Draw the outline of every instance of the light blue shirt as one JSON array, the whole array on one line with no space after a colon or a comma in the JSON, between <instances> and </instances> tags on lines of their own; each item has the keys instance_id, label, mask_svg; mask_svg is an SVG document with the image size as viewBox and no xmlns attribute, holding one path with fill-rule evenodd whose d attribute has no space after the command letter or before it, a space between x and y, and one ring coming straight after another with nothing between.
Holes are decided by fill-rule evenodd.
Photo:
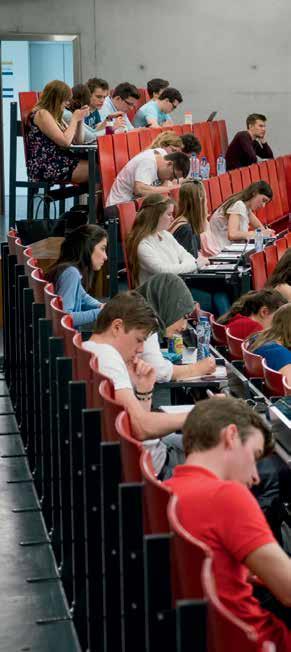
<instances>
[{"instance_id":1,"label":"light blue shirt","mask_svg":"<svg viewBox=\"0 0 291 652\"><path fill-rule=\"evenodd\" d=\"M82 276L77 268L73 266L69 266L62 272L57 280L55 290L62 298L63 304L63 308L66 312L70 313L73 319L73 325L76 328L84 324L88 324L96 320L102 305L98 300L92 297L86 292L81 283Z\"/></svg>"},{"instance_id":2,"label":"light blue shirt","mask_svg":"<svg viewBox=\"0 0 291 652\"><path fill-rule=\"evenodd\" d=\"M105 120L105 118L109 115L117 112L118 111L114 105L111 97L107 95L104 102L102 107L99 111L101 121ZM124 112L123 117L125 121L125 127L126 131L128 131L133 130L133 126L130 121L126 113L125 114Z\"/></svg>"},{"instance_id":3,"label":"light blue shirt","mask_svg":"<svg viewBox=\"0 0 291 652\"><path fill-rule=\"evenodd\" d=\"M138 128L150 126L148 120L154 119L160 125L161 125L168 120L171 120L171 116L161 111L156 101L152 100L143 105L137 112L134 119L134 127Z\"/></svg>"}]
</instances>

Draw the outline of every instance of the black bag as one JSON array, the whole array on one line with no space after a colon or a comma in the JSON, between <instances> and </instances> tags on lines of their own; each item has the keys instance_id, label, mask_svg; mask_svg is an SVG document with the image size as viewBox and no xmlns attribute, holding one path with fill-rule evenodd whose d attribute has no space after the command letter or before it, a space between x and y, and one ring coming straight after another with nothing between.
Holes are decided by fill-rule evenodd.
<instances>
[{"instance_id":1,"label":"black bag","mask_svg":"<svg viewBox=\"0 0 291 652\"><path fill-rule=\"evenodd\" d=\"M63 237L76 228L82 225L87 224L88 220L88 205L78 205L65 212L59 219L56 219L56 207L53 199L54 211L54 219L37 219L38 213L41 205L48 196L46 195L45 197L41 196L36 212L35 219L21 220L16 221L17 231L23 245L29 245L49 237Z\"/></svg>"}]
</instances>

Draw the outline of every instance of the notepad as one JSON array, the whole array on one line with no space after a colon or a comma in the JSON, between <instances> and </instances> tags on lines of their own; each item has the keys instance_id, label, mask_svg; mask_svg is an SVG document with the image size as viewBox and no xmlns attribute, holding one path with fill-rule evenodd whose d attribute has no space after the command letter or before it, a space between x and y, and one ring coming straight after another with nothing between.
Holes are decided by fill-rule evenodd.
<instances>
[{"instance_id":1,"label":"notepad","mask_svg":"<svg viewBox=\"0 0 291 652\"><path fill-rule=\"evenodd\" d=\"M246 247L244 243L237 243L239 244L234 244L224 247L223 251L236 252L243 252L243 251L247 252L255 248L253 244L248 244Z\"/></svg>"},{"instance_id":2,"label":"notepad","mask_svg":"<svg viewBox=\"0 0 291 652\"><path fill-rule=\"evenodd\" d=\"M185 405L172 405L160 406L160 410L166 413L173 414L183 413L190 412L194 407L194 405L191 405L187 404Z\"/></svg>"},{"instance_id":3,"label":"notepad","mask_svg":"<svg viewBox=\"0 0 291 652\"><path fill-rule=\"evenodd\" d=\"M223 365L218 365L213 373L201 376L195 376L187 378L179 378L178 382L190 382L213 381L222 380L227 378L227 370L225 366Z\"/></svg>"}]
</instances>

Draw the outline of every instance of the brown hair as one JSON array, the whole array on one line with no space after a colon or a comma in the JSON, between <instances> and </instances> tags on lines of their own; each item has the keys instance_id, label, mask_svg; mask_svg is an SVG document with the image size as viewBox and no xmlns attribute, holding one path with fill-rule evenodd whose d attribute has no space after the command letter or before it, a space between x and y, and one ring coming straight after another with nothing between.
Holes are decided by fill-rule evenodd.
<instances>
[{"instance_id":1,"label":"brown hair","mask_svg":"<svg viewBox=\"0 0 291 652\"><path fill-rule=\"evenodd\" d=\"M39 99L38 103L36 105L35 110L44 109L48 111L52 115L56 122L61 122L63 113L61 106L63 102L71 100L72 94L70 87L62 81L57 80L53 80L46 85L43 90Z\"/></svg>"},{"instance_id":2,"label":"brown hair","mask_svg":"<svg viewBox=\"0 0 291 652\"><path fill-rule=\"evenodd\" d=\"M193 234L198 235L204 231L207 219L206 202L206 195L204 186L202 182L197 180L190 180L184 182L181 186L179 192L178 208L177 213L177 218L171 226L171 232L173 232L173 228L181 222L182 216L190 224Z\"/></svg>"},{"instance_id":3,"label":"brown hair","mask_svg":"<svg viewBox=\"0 0 291 652\"><path fill-rule=\"evenodd\" d=\"M280 284L286 283L291 285L291 248L288 248L284 253L282 257L278 262L275 268L266 283L266 287L275 287Z\"/></svg>"},{"instance_id":4,"label":"brown hair","mask_svg":"<svg viewBox=\"0 0 291 652\"><path fill-rule=\"evenodd\" d=\"M241 314L245 316L256 315L263 306L269 309L270 313L274 313L279 307L286 304L287 302L278 291L269 289L263 289L258 291L250 291L236 300L228 311L217 320L221 324L226 324L234 317L238 314Z\"/></svg>"},{"instance_id":5,"label":"brown hair","mask_svg":"<svg viewBox=\"0 0 291 652\"><path fill-rule=\"evenodd\" d=\"M271 431L265 419L263 418L241 399L237 399L232 397L214 397L209 399L203 400L198 402L188 416L183 427L183 443L186 456L194 452L205 451L216 447L220 441L221 430L234 423L237 427L240 439L242 443L246 442L251 434L249 429L254 428L260 429L264 437L264 455L272 451L274 443Z\"/></svg>"},{"instance_id":6,"label":"brown hair","mask_svg":"<svg viewBox=\"0 0 291 652\"><path fill-rule=\"evenodd\" d=\"M154 149L157 147L161 147L162 148L171 146L179 148L180 148L182 152L183 143L182 140L176 133L170 131L166 131L161 133L154 139L149 147L149 148Z\"/></svg>"},{"instance_id":7,"label":"brown hair","mask_svg":"<svg viewBox=\"0 0 291 652\"><path fill-rule=\"evenodd\" d=\"M80 108L85 105L89 105L90 101L90 92L88 86L85 84L76 84L72 89L72 96L69 106L68 104L68 109L72 112Z\"/></svg>"},{"instance_id":8,"label":"brown hair","mask_svg":"<svg viewBox=\"0 0 291 652\"><path fill-rule=\"evenodd\" d=\"M259 120L265 122L267 121L267 119L265 115L256 113L252 113L254 114L251 114L247 117L246 122L247 129L255 124L255 122Z\"/></svg>"},{"instance_id":9,"label":"brown hair","mask_svg":"<svg viewBox=\"0 0 291 652\"><path fill-rule=\"evenodd\" d=\"M249 349L250 351L254 351L267 342L274 341L278 341L287 348L291 348L291 304L287 303L286 305L282 305L274 314L271 326L259 333L254 342L250 342Z\"/></svg>"},{"instance_id":10,"label":"brown hair","mask_svg":"<svg viewBox=\"0 0 291 652\"><path fill-rule=\"evenodd\" d=\"M230 196L226 201L221 204L219 208L223 210L224 216L227 211L236 201L240 200L244 202L248 201L253 198L258 194L262 194L266 196L271 200L273 196L272 190L270 186L267 182L261 180L251 184L241 191Z\"/></svg>"},{"instance_id":11,"label":"brown hair","mask_svg":"<svg viewBox=\"0 0 291 652\"><path fill-rule=\"evenodd\" d=\"M136 218L131 231L128 235L126 241L126 246L133 286L136 287L139 283L139 263L137 251L139 245L142 240L155 232L160 218L170 205L175 203L174 200L166 197L161 194L155 194L151 193L145 198L140 209L136 214Z\"/></svg>"},{"instance_id":12,"label":"brown hair","mask_svg":"<svg viewBox=\"0 0 291 652\"><path fill-rule=\"evenodd\" d=\"M159 330L159 321L154 311L141 295L133 291L119 293L106 303L98 315L94 330L94 332L100 334L105 332L111 325L115 319L122 319L125 331L128 332L133 329L140 329L144 330L147 336Z\"/></svg>"},{"instance_id":13,"label":"brown hair","mask_svg":"<svg viewBox=\"0 0 291 652\"><path fill-rule=\"evenodd\" d=\"M105 91L109 91L109 85L107 81L103 79L94 77L96 78L91 78L87 81L87 85L91 94L97 89L95 88L100 88Z\"/></svg>"}]
</instances>

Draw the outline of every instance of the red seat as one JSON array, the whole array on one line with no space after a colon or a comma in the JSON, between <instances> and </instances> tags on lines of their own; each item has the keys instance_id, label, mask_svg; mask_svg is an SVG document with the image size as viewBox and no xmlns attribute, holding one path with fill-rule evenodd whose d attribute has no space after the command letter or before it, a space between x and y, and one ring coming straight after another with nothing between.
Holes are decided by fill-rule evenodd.
<instances>
[{"instance_id":1,"label":"red seat","mask_svg":"<svg viewBox=\"0 0 291 652\"><path fill-rule=\"evenodd\" d=\"M127 141L127 133L117 133L112 136L113 149L115 165L116 176L122 168L126 165L129 159Z\"/></svg>"},{"instance_id":2,"label":"red seat","mask_svg":"<svg viewBox=\"0 0 291 652\"><path fill-rule=\"evenodd\" d=\"M203 563L202 576L203 591L208 603L207 652L225 652L230 649L236 652L261 652L262 649L258 642L258 636L254 627L248 625L233 615L221 602L216 592L215 583L212 567L213 562L211 558L207 557Z\"/></svg>"},{"instance_id":3,"label":"red seat","mask_svg":"<svg viewBox=\"0 0 291 652\"><path fill-rule=\"evenodd\" d=\"M257 164L253 164L249 166L249 169L251 181L252 183L260 181L259 165Z\"/></svg>"},{"instance_id":4,"label":"red seat","mask_svg":"<svg viewBox=\"0 0 291 652\"><path fill-rule=\"evenodd\" d=\"M244 341L242 344L242 352L244 363L246 375L251 378L263 378L264 376L263 368L262 363L263 358L259 355L252 352L248 350L247 344Z\"/></svg>"},{"instance_id":5,"label":"red seat","mask_svg":"<svg viewBox=\"0 0 291 652\"><path fill-rule=\"evenodd\" d=\"M158 479L154 469L151 454L149 450L143 450L140 460L140 466L144 484L144 508L146 528L146 534L155 534L164 533L169 531L169 524L167 516L167 509L169 500L172 494L171 489Z\"/></svg>"},{"instance_id":6,"label":"red seat","mask_svg":"<svg viewBox=\"0 0 291 652\"><path fill-rule=\"evenodd\" d=\"M262 250L261 252L257 252L251 255L250 256L250 261L252 272L252 277L253 289L258 290L262 289L267 281L267 277L264 252Z\"/></svg>"},{"instance_id":7,"label":"red seat","mask_svg":"<svg viewBox=\"0 0 291 652\"><path fill-rule=\"evenodd\" d=\"M215 177L216 173L216 159L214 153L210 131L209 122L203 122L199 123L201 142L203 153L201 151L201 156L205 155L210 165L210 174ZM193 130L196 136L195 124L193 125Z\"/></svg>"},{"instance_id":8,"label":"red seat","mask_svg":"<svg viewBox=\"0 0 291 652\"><path fill-rule=\"evenodd\" d=\"M240 168L240 172L242 181L242 188L244 189L249 186L252 182L249 168L247 167L242 167L244 168Z\"/></svg>"},{"instance_id":9,"label":"red seat","mask_svg":"<svg viewBox=\"0 0 291 652\"><path fill-rule=\"evenodd\" d=\"M32 271L31 276L31 286L33 290L34 300L36 303L43 304L45 303L45 298L44 291L46 284L47 286L47 281L44 277L44 273L41 268L37 268Z\"/></svg>"},{"instance_id":10,"label":"red seat","mask_svg":"<svg viewBox=\"0 0 291 652\"><path fill-rule=\"evenodd\" d=\"M285 236L287 247L287 248L291 247L291 231Z\"/></svg>"},{"instance_id":11,"label":"red seat","mask_svg":"<svg viewBox=\"0 0 291 652\"><path fill-rule=\"evenodd\" d=\"M234 169L229 172L230 179L231 181L232 191L233 195L235 193L241 192L243 186L242 185L242 181L240 171L239 169Z\"/></svg>"},{"instance_id":12,"label":"red seat","mask_svg":"<svg viewBox=\"0 0 291 652\"><path fill-rule=\"evenodd\" d=\"M55 296L51 301L52 327L53 331L53 335L57 337L62 337L63 333L61 325L61 320L67 313L63 309L63 302L61 296Z\"/></svg>"},{"instance_id":13,"label":"red seat","mask_svg":"<svg viewBox=\"0 0 291 652\"><path fill-rule=\"evenodd\" d=\"M222 324L219 323L213 319L212 318L211 323L212 333L215 343L220 345L227 346L226 331L226 326Z\"/></svg>"},{"instance_id":14,"label":"red seat","mask_svg":"<svg viewBox=\"0 0 291 652\"><path fill-rule=\"evenodd\" d=\"M9 253L11 255L16 255L16 249L15 242L17 235L17 234L15 229L10 229L7 234L7 238Z\"/></svg>"},{"instance_id":15,"label":"red seat","mask_svg":"<svg viewBox=\"0 0 291 652\"><path fill-rule=\"evenodd\" d=\"M221 205L223 201L220 188L219 177L214 177L209 179L209 190L211 199L212 211L214 211Z\"/></svg>"},{"instance_id":16,"label":"red seat","mask_svg":"<svg viewBox=\"0 0 291 652\"><path fill-rule=\"evenodd\" d=\"M121 405L117 403L114 397L114 391L112 383L108 379L101 382L99 386L99 392L103 402L102 441L112 442L115 441L119 442L120 438L116 428L116 420L119 414L123 409Z\"/></svg>"},{"instance_id":17,"label":"red seat","mask_svg":"<svg viewBox=\"0 0 291 652\"><path fill-rule=\"evenodd\" d=\"M18 236L15 240L15 251L17 258L17 263L23 265L24 265L24 250L26 249L26 245L22 245L21 240Z\"/></svg>"},{"instance_id":18,"label":"red seat","mask_svg":"<svg viewBox=\"0 0 291 652\"><path fill-rule=\"evenodd\" d=\"M267 223L271 224L274 222L279 221L281 222L284 214L282 205L281 200L278 178L277 170L275 160L271 159L266 162L266 166L268 171L269 181L271 187L273 192L273 196L272 201L268 203L267 207L269 208L270 212L270 216L272 217L272 221Z\"/></svg>"},{"instance_id":19,"label":"red seat","mask_svg":"<svg viewBox=\"0 0 291 652\"><path fill-rule=\"evenodd\" d=\"M227 327L226 332L226 334L228 349L232 360L241 360L242 358L242 346L243 340L234 336L231 334L229 329Z\"/></svg>"},{"instance_id":20,"label":"red seat","mask_svg":"<svg viewBox=\"0 0 291 652\"><path fill-rule=\"evenodd\" d=\"M27 148L26 127L27 121L30 114L32 110L37 103L38 99L38 93L33 91L26 92L19 92L19 102L21 122L22 131L24 148L25 159L27 165Z\"/></svg>"},{"instance_id":21,"label":"red seat","mask_svg":"<svg viewBox=\"0 0 291 652\"><path fill-rule=\"evenodd\" d=\"M265 259L267 275L269 277L272 273L277 264L278 260L278 258L277 249L275 245L270 245L272 246L267 246L264 250Z\"/></svg>"},{"instance_id":22,"label":"red seat","mask_svg":"<svg viewBox=\"0 0 291 652\"><path fill-rule=\"evenodd\" d=\"M126 411L121 411L118 415L116 421L116 430L120 438L120 450L121 456L123 481L127 483L142 482L142 475L140 465L140 459L143 449L142 443L135 438L134 438L129 416Z\"/></svg>"},{"instance_id":23,"label":"red seat","mask_svg":"<svg viewBox=\"0 0 291 652\"><path fill-rule=\"evenodd\" d=\"M102 183L103 197L104 204L105 204L113 183L116 177L115 159L114 159L112 135L106 135L98 137L98 146L99 160L101 179Z\"/></svg>"},{"instance_id":24,"label":"red seat","mask_svg":"<svg viewBox=\"0 0 291 652\"><path fill-rule=\"evenodd\" d=\"M221 152L224 157L228 146L228 138L225 120L218 120L217 123L219 130L220 134Z\"/></svg>"},{"instance_id":25,"label":"red seat","mask_svg":"<svg viewBox=\"0 0 291 652\"><path fill-rule=\"evenodd\" d=\"M64 338L64 350L65 356L72 358L74 361L75 355L75 349L73 343L73 337L77 332L73 325L73 317L69 314L65 314L61 319L61 334Z\"/></svg>"},{"instance_id":26,"label":"red seat","mask_svg":"<svg viewBox=\"0 0 291 652\"><path fill-rule=\"evenodd\" d=\"M131 289L132 285L127 253L126 244L126 240L127 236L131 230L136 218L136 208L134 202L129 202L122 204L118 205L119 219L120 227L121 241L125 264L126 264L127 280L129 289Z\"/></svg>"},{"instance_id":27,"label":"red seat","mask_svg":"<svg viewBox=\"0 0 291 652\"><path fill-rule=\"evenodd\" d=\"M195 538L187 531L183 527L179 519L179 502L177 496L173 496L169 503L167 513L169 522L170 530L173 534L173 538L171 542L171 562L172 584L172 593L173 605L177 600L184 599L199 599L204 597L201 578L202 565L207 557L212 557L212 553L210 549L207 545Z\"/></svg>"},{"instance_id":28,"label":"red seat","mask_svg":"<svg viewBox=\"0 0 291 652\"><path fill-rule=\"evenodd\" d=\"M228 199L232 194L231 180L230 179L229 173L225 173L225 174L219 176L219 181L221 193L222 201L224 201Z\"/></svg>"},{"instance_id":29,"label":"red seat","mask_svg":"<svg viewBox=\"0 0 291 652\"><path fill-rule=\"evenodd\" d=\"M290 396L291 394L291 386L288 384L287 379L284 375L283 380L283 385L284 395L286 396Z\"/></svg>"},{"instance_id":30,"label":"red seat","mask_svg":"<svg viewBox=\"0 0 291 652\"><path fill-rule=\"evenodd\" d=\"M52 314L51 301L54 297L59 296L54 293L54 287L53 283L46 283L45 287L44 288L44 298L45 308L46 318L52 320Z\"/></svg>"},{"instance_id":31,"label":"red seat","mask_svg":"<svg viewBox=\"0 0 291 652\"><path fill-rule=\"evenodd\" d=\"M258 211L257 214L260 220L265 224L271 224L274 219L273 200L263 208ZM267 183L271 185L270 182L269 173L266 160L259 164L259 171L261 180L263 180ZM264 216L264 219L261 217Z\"/></svg>"},{"instance_id":32,"label":"red seat","mask_svg":"<svg viewBox=\"0 0 291 652\"><path fill-rule=\"evenodd\" d=\"M280 260L286 251L287 245L286 239L284 237L279 239L278 239L275 244L277 251L278 260Z\"/></svg>"},{"instance_id":33,"label":"red seat","mask_svg":"<svg viewBox=\"0 0 291 652\"><path fill-rule=\"evenodd\" d=\"M267 364L265 359L263 359L262 362L263 371L264 375L264 379L266 387L270 395L279 396L284 396L283 377L281 373L270 368Z\"/></svg>"},{"instance_id":34,"label":"red seat","mask_svg":"<svg viewBox=\"0 0 291 652\"><path fill-rule=\"evenodd\" d=\"M212 147L214 155L215 161L217 161L217 159L221 154L223 156L221 139L219 126L217 121L212 121L208 123L209 125L210 136L211 136Z\"/></svg>"},{"instance_id":35,"label":"red seat","mask_svg":"<svg viewBox=\"0 0 291 652\"><path fill-rule=\"evenodd\" d=\"M147 89L143 88L138 88L138 91L140 96L138 100L137 100L134 108L130 109L130 111L128 111L127 116L132 124L136 113L140 107L144 105L148 100L148 98Z\"/></svg>"},{"instance_id":36,"label":"red seat","mask_svg":"<svg viewBox=\"0 0 291 652\"><path fill-rule=\"evenodd\" d=\"M278 181L281 201L282 209L284 215L288 215L289 211L289 207L288 196L286 181L284 165L284 157L278 157L275 161L277 172Z\"/></svg>"},{"instance_id":37,"label":"red seat","mask_svg":"<svg viewBox=\"0 0 291 652\"><path fill-rule=\"evenodd\" d=\"M140 153L141 150L140 145L139 135L138 131L129 131L127 134L127 142L129 159L133 158L135 156Z\"/></svg>"},{"instance_id":38,"label":"red seat","mask_svg":"<svg viewBox=\"0 0 291 652\"><path fill-rule=\"evenodd\" d=\"M152 142L162 130L159 128L149 128L145 129L141 129L139 132L140 146L141 151L142 151L149 148Z\"/></svg>"}]
</instances>

